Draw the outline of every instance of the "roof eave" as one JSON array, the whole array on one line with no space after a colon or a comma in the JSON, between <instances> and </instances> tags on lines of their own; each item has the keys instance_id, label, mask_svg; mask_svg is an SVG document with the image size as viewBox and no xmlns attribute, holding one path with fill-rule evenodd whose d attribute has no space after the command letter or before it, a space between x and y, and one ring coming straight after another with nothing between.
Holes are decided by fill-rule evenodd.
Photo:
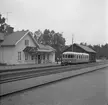
<instances>
[{"instance_id":1,"label":"roof eave","mask_svg":"<svg viewBox=\"0 0 108 105\"><path fill-rule=\"evenodd\" d=\"M79 47L85 51L89 53L97 53L93 50L94 51L88 51L80 47L78 44L75 43L73 44Z\"/></svg>"},{"instance_id":2,"label":"roof eave","mask_svg":"<svg viewBox=\"0 0 108 105\"><path fill-rule=\"evenodd\" d=\"M1 47L15 47L15 45L1 45Z\"/></svg>"}]
</instances>

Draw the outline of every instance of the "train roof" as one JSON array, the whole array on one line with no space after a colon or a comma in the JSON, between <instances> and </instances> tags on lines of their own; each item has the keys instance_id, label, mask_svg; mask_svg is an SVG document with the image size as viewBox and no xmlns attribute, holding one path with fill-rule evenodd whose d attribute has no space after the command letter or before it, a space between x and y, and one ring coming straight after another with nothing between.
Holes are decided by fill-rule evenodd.
<instances>
[{"instance_id":1,"label":"train roof","mask_svg":"<svg viewBox=\"0 0 108 105\"><path fill-rule=\"evenodd\" d=\"M76 54L81 55L90 55L86 53L72 52L65 52L62 54L74 54L78 55Z\"/></svg>"}]
</instances>

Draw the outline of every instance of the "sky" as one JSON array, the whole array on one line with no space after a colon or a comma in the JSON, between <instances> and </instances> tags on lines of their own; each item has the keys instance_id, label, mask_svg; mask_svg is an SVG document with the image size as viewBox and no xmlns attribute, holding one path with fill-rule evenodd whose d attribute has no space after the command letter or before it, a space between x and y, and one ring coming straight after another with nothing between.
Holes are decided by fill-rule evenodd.
<instances>
[{"instance_id":1,"label":"sky","mask_svg":"<svg viewBox=\"0 0 108 105\"><path fill-rule=\"evenodd\" d=\"M8 15L8 20L7 22L17 30L27 29L33 32L37 31L39 29L42 31L46 30L44 29L55 30L53 31L58 32L62 33L63 31L63 36L66 40L66 44L69 45L72 43L72 33L74 37L74 43L86 42L87 43L93 45L99 44L103 44L108 43L108 0L0 0L0 10L1 14L5 17L7 16L6 13L9 12Z\"/></svg>"}]
</instances>

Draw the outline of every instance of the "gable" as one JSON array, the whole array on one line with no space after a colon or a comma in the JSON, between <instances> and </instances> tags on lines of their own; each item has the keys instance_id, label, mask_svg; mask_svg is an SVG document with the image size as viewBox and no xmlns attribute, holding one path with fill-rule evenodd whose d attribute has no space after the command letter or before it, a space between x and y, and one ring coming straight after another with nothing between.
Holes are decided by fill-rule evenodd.
<instances>
[{"instance_id":1,"label":"gable","mask_svg":"<svg viewBox=\"0 0 108 105\"><path fill-rule=\"evenodd\" d=\"M16 31L18 32L14 32L5 36L4 40L1 44L1 48L3 45L4 47L7 46L15 46L16 42L20 40L26 33L28 31Z\"/></svg>"},{"instance_id":2,"label":"gable","mask_svg":"<svg viewBox=\"0 0 108 105\"><path fill-rule=\"evenodd\" d=\"M12 46L14 46L18 44L19 42L20 44L21 39L22 41L24 37L28 35L29 35L33 42L37 45L38 45L38 44L33 37L29 31L19 31L15 32L6 36L4 40L1 44L1 47Z\"/></svg>"},{"instance_id":3,"label":"gable","mask_svg":"<svg viewBox=\"0 0 108 105\"><path fill-rule=\"evenodd\" d=\"M36 42L32 37L30 33L27 33L23 38L16 43L16 46L21 45L25 47L28 46L37 47L35 46L39 47L38 46L36 43ZM25 40L27 40L29 44L30 45L25 45Z\"/></svg>"}]
</instances>

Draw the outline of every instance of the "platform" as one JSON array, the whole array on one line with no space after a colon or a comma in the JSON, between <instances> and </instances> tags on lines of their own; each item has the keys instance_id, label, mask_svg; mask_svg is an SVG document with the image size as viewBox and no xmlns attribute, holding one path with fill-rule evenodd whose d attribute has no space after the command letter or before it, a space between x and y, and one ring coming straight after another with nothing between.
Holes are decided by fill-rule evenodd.
<instances>
[{"instance_id":1,"label":"platform","mask_svg":"<svg viewBox=\"0 0 108 105\"><path fill-rule=\"evenodd\" d=\"M97 70L107 67L108 67L108 64L103 64L105 65L100 65L92 67L85 68L77 70L73 70L71 71L65 72L54 74L42 76L32 78L16 81L10 82L1 84L1 89L0 96L6 95L7 94L16 92L27 89L38 86L45 84L46 84L60 80L76 76L91 72Z\"/></svg>"},{"instance_id":2,"label":"platform","mask_svg":"<svg viewBox=\"0 0 108 105\"><path fill-rule=\"evenodd\" d=\"M0 66L0 70L7 70L12 69L10 70L15 69L19 69L32 68L37 68L41 67L39 68L44 67L55 66L59 66L60 65L60 61L58 64L55 62L54 63L40 64L26 64L12 65Z\"/></svg>"}]
</instances>

